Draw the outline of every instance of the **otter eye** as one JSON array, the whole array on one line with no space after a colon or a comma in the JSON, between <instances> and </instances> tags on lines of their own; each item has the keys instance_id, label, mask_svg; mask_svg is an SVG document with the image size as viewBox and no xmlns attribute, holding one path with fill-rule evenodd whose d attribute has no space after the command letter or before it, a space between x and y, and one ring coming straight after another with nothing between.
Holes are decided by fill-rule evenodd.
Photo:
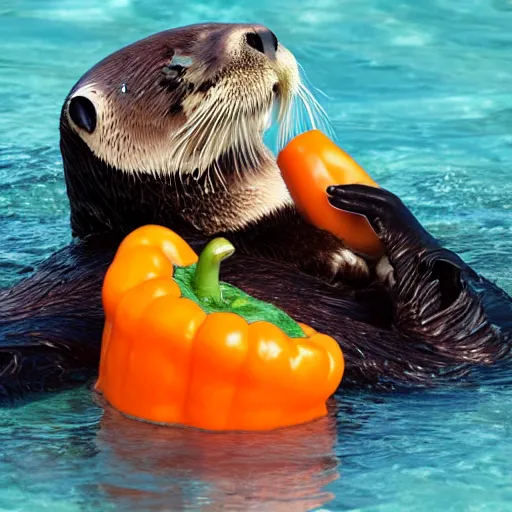
<instances>
[{"instance_id":1,"label":"otter eye","mask_svg":"<svg viewBox=\"0 0 512 512\"><path fill-rule=\"evenodd\" d=\"M188 56L181 55L175 54L167 65L163 67L162 71L166 76L173 77L178 77L183 75L185 71L188 67L192 66L193 62L192 58Z\"/></svg>"},{"instance_id":2,"label":"otter eye","mask_svg":"<svg viewBox=\"0 0 512 512\"><path fill-rule=\"evenodd\" d=\"M76 96L71 99L68 108L68 113L70 118L76 126L84 130L90 134L95 130L97 122L97 117L96 110L93 104L89 99L82 96Z\"/></svg>"},{"instance_id":3,"label":"otter eye","mask_svg":"<svg viewBox=\"0 0 512 512\"><path fill-rule=\"evenodd\" d=\"M188 56L183 55L175 54L172 59L169 65L169 67L180 66L178 67L187 68L191 66L192 66L193 62L192 58Z\"/></svg>"}]
</instances>

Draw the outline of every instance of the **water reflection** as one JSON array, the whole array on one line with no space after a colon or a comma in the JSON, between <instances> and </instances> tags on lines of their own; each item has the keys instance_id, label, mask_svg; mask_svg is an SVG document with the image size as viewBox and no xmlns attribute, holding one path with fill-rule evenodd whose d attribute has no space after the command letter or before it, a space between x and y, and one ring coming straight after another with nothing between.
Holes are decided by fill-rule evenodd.
<instances>
[{"instance_id":1,"label":"water reflection","mask_svg":"<svg viewBox=\"0 0 512 512\"><path fill-rule=\"evenodd\" d=\"M108 499L122 510L243 510L281 511L294 512L310 510L321 506L333 499L333 495L324 487L338 478L337 467L339 462L335 455L336 425L334 417L328 417L297 427L262 433L210 433L189 429L161 427L130 420L106 406L96 441L102 455L101 473L108 476L100 483Z\"/></svg>"}]
</instances>

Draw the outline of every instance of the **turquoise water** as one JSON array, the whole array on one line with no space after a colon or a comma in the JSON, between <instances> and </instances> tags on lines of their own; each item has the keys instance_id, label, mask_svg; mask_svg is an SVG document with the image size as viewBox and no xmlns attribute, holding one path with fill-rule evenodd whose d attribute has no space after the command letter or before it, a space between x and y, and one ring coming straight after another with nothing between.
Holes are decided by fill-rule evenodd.
<instances>
[{"instance_id":1,"label":"turquoise water","mask_svg":"<svg viewBox=\"0 0 512 512\"><path fill-rule=\"evenodd\" d=\"M202 21L260 21L270 26L301 61L311 81L329 97L319 96L334 123L339 142L368 168L381 184L399 194L432 232L481 272L512 293L512 59L512 0L280 0L193 0L1 0L0 15L0 286L14 282L37 262L69 241L68 212L58 148L58 115L63 98L79 76L106 54L129 42L162 29ZM305 510L316 506L328 510L396 511L512 511L512 390L497 381L494 386L450 389L402 394L339 393L332 417L310 425L262 435L215 435L153 427L126 420L102 408L86 389L54 395L16 409L0 410L0 510L210 510Z\"/></svg>"}]
</instances>

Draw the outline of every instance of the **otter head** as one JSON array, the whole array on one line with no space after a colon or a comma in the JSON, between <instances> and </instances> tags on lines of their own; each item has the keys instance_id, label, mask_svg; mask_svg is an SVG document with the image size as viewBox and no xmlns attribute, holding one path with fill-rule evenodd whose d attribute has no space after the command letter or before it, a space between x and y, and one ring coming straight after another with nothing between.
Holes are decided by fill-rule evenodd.
<instances>
[{"instance_id":1,"label":"otter head","mask_svg":"<svg viewBox=\"0 0 512 512\"><path fill-rule=\"evenodd\" d=\"M160 223L172 226L184 225L207 234L239 229L290 202L272 155L263 143L263 136L275 107L282 118L299 84L296 60L269 29L258 25L205 24L165 31L126 47L104 59L81 78L67 97L61 114L61 148L71 210L71 221L74 234L82 237L92 233L111 231L124 233L144 223Z\"/></svg>"}]
</instances>

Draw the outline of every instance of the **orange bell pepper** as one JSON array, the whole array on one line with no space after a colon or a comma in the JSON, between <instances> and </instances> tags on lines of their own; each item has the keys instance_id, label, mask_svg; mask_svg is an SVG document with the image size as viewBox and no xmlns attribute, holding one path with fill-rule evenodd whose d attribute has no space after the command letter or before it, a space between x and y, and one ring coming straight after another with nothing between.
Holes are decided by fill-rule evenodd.
<instances>
[{"instance_id":1,"label":"orange bell pepper","mask_svg":"<svg viewBox=\"0 0 512 512\"><path fill-rule=\"evenodd\" d=\"M296 137L279 153L277 162L289 191L298 209L308 222L321 229L327 230L340 238L355 251L371 257L380 257L384 251L383 245L364 216L339 210L330 205L326 191L329 186L358 183L377 187L376 182L345 152L320 131L311 130Z\"/></svg>"},{"instance_id":2,"label":"orange bell pepper","mask_svg":"<svg viewBox=\"0 0 512 512\"><path fill-rule=\"evenodd\" d=\"M326 414L326 399L337 389L344 371L343 354L335 340L293 320L275 306L257 300L231 285L219 282L220 262L233 253L234 248L226 239L212 239L198 258L192 249L175 233L160 226L145 226L128 235L119 248L105 278L103 289L105 320L99 376L96 387L113 407L130 416L158 423L186 425L209 430L262 430L298 424Z\"/></svg>"}]
</instances>

